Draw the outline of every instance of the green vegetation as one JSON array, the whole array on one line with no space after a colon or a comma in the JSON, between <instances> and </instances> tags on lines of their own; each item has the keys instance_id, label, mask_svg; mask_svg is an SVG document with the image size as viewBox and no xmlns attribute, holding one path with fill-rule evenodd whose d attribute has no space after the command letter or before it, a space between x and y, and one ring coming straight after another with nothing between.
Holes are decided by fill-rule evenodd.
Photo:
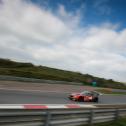
<instances>
[{"instance_id":1,"label":"green vegetation","mask_svg":"<svg viewBox=\"0 0 126 126\"><path fill-rule=\"evenodd\" d=\"M95 124L92 126L126 126L126 118L122 118L117 121L113 121L104 123Z\"/></svg>"},{"instance_id":2,"label":"green vegetation","mask_svg":"<svg viewBox=\"0 0 126 126\"><path fill-rule=\"evenodd\" d=\"M0 59L0 75L7 75L23 77L33 78L44 79L53 80L57 80L73 82L80 82L84 84L85 85L92 85L91 83L92 81L96 81L97 82L97 86L102 87L117 88L122 89L126 89L126 86L122 83L113 81L112 79L108 80L107 80L103 78L94 77L94 76L87 74L81 74L83 73L69 71L63 70L52 68L51 68L44 66L36 66L30 63L25 63L17 62L6 59Z\"/></svg>"},{"instance_id":3,"label":"green vegetation","mask_svg":"<svg viewBox=\"0 0 126 126\"><path fill-rule=\"evenodd\" d=\"M126 92L114 92L110 89L104 88L100 88L102 89L96 89L96 91L104 94L108 94L119 95L126 95Z\"/></svg>"}]
</instances>

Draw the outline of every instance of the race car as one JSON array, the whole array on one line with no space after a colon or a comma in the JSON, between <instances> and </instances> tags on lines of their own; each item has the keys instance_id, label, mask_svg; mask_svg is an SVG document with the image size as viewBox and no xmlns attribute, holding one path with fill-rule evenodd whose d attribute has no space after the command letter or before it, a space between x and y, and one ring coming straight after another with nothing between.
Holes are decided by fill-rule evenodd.
<instances>
[{"instance_id":1,"label":"race car","mask_svg":"<svg viewBox=\"0 0 126 126\"><path fill-rule=\"evenodd\" d=\"M69 95L69 99L72 100L77 101L90 102L98 102L99 98L99 94L100 95L98 92L94 91L84 91L80 93L73 93Z\"/></svg>"}]
</instances>

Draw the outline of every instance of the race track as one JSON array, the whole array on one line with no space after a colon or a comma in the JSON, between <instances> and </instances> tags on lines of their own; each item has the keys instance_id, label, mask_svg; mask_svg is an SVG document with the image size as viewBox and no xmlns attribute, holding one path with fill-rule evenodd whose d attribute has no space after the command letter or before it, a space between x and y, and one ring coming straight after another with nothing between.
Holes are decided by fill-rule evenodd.
<instances>
[{"instance_id":1,"label":"race track","mask_svg":"<svg viewBox=\"0 0 126 126\"><path fill-rule=\"evenodd\" d=\"M77 103L86 104L88 103L78 102L71 101L67 98L69 94L68 93L52 92L45 92L29 91L20 91L12 90L0 89L0 104L72 104ZM98 105L99 104L115 104L124 103L122 104L126 103L126 95L118 95L120 96L114 95L104 95L100 96L100 97Z\"/></svg>"}]
</instances>

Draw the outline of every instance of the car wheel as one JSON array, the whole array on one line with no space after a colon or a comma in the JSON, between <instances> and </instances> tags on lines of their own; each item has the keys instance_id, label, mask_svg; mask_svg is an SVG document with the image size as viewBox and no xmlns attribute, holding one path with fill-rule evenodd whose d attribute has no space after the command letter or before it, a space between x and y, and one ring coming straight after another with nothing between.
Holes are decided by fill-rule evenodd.
<instances>
[{"instance_id":1,"label":"car wheel","mask_svg":"<svg viewBox=\"0 0 126 126\"><path fill-rule=\"evenodd\" d=\"M98 102L98 98L96 98L95 97L94 102Z\"/></svg>"}]
</instances>

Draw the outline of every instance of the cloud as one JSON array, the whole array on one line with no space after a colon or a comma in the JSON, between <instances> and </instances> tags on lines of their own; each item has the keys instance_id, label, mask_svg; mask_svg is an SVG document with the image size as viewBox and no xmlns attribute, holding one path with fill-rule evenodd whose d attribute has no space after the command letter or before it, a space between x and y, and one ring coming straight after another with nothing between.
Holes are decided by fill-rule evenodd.
<instances>
[{"instance_id":1,"label":"cloud","mask_svg":"<svg viewBox=\"0 0 126 126\"><path fill-rule=\"evenodd\" d=\"M8 0L4 0L0 5L0 57L13 59L19 61L32 62L36 64L46 65L52 67L82 72L105 78L111 78L120 81L126 81L125 77L126 75L126 68L123 66L126 66L126 42L125 44L126 36L126 29L119 31L117 30L120 25L113 25L110 23L104 23L98 26L84 27L79 27L80 20L80 16L79 9L76 13L68 12L63 5L60 5L58 9L59 11L58 13L54 13L47 9L41 8L34 4L23 0L16 0L12 1Z\"/></svg>"},{"instance_id":2,"label":"cloud","mask_svg":"<svg viewBox=\"0 0 126 126\"><path fill-rule=\"evenodd\" d=\"M75 26L79 25L81 17L81 12L80 14L81 8L77 10L73 13L71 12L67 12L64 6L63 5L59 5L58 11L58 15L60 18L62 20L66 23L68 23L66 24L72 27L77 27Z\"/></svg>"},{"instance_id":3,"label":"cloud","mask_svg":"<svg viewBox=\"0 0 126 126\"><path fill-rule=\"evenodd\" d=\"M4 29L6 28L12 33L18 35L35 39L45 42L56 41L60 37L66 36L66 34L69 34L69 30L64 23L54 16L49 12L41 9L34 5L30 4L30 5L24 2L17 0L15 1L17 2L12 2L8 1L4 3L2 7L3 7L0 13L1 15L1 22L2 26L0 26Z\"/></svg>"},{"instance_id":4,"label":"cloud","mask_svg":"<svg viewBox=\"0 0 126 126\"><path fill-rule=\"evenodd\" d=\"M96 9L98 13L102 15L107 15L105 14L109 15L111 12L112 11L108 3L109 3L109 0L94 0L94 4L93 5L95 9Z\"/></svg>"}]
</instances>

